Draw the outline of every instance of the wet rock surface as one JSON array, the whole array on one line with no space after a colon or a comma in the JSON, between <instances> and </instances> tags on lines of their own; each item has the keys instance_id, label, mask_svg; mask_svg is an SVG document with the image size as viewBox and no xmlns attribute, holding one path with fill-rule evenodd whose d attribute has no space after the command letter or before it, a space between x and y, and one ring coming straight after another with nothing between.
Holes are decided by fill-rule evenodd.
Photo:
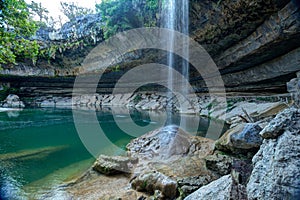
<instances>
[{"instance_id":1,"label":"wet rock surface","mask_svg":"<svg viewBox=\"0 0 300 200\"><path fill-rule=\"evenodd\" d=\"M174 155L187 155L189 152L189 148L191 144L190 141L190 135L180 130L179 130L177 126L168 126L164 127L158 131L156 130L134 140L127 145L127 149L129 150L129 154L134 157L138 157L142 155L143 157L150 159L154 157L164 158L168 158Z\"/></svg>"}]
</instances>

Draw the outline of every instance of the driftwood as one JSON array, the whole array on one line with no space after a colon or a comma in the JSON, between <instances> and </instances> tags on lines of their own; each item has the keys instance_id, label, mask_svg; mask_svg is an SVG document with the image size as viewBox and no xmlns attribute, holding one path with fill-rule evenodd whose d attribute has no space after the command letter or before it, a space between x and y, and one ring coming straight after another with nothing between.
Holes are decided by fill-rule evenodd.
<instances>
[{"instance_id":1,"label":"driftwood","mask_svg":"<svg viewBox=\"0 0 300 200\"><path fill-rule=\"evenodd\" d=\"M237 115L242 119L243 122L250 123L254 123L255 121L247 112L243 107L242 109L243 113L244 111L245 117L241 115Z\"/></svg>"}]
</instances>

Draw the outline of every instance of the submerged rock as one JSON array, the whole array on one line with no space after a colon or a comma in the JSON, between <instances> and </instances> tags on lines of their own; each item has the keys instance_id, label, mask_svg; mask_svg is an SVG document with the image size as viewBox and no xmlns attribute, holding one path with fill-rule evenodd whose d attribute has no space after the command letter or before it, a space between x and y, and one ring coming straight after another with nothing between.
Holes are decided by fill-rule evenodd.
<instances>
[{"instance_id":1,"label":"submerged rock","mask_svg":"<svg viewBox=\"0 0 300 200\"><path fill-rule=\"evenodd\" d=\"M96 171L103 174L107 175L111 175L123 173L128 173L131 171L133 163L134 165L139 160L128 157L118 156L109 157L111 156L100 155L96 161L95 162L92 168Z\"/></svg>"},{"instance_id":2,"label":"submerged rock","mask_svg":"<svg viewBox=\"0 0 300 200\"><path fill-rule=\"evenodd\" d=\"M31 160L36 159L34 160L42 159L51 154L64 149L68 147L66 146L56 146L54 147L48 147L33 149L24 150L17 152L4 154L0 154L0 161L21 160Z\"/></svg>"},{"instance_id":3,"label":"submerged rock","mask_svg":"<svg viewBox=\"0 0 300 200\"><path fill-rule=\"evenodd\" d=\"M132 181L131 186L138 191L142 191L147 192L153 195L155 191L158 190L160 191L162 196L161 199L172 199L176 197L177 189L177 185L176 181L173 180L167 176L159 172L153 171L155 172L147 172L142 174L138 176Z\"/></svg>"},{"instance_id":4,"label":"submerged rock","mask_svg":"<svg viewBox=\"0 0 300 200\"><path fill-rule=\"evenodd\" d=\"M259 148L262 142L262 138L259 134L262 128L255 123L248 123L246 124L241 124L229 130L218 140L216 142L215 146L217 150L228 152L236 154L241 154L239 153L246 154L256 152Z\"/></svg>"},{"instance_id":5,"label":"submerged rock","mask_svg":"<svg viewBox=\"0 0 300 200\"><path fill-rule=\"evenodd\" d=\"M252 160L254 168L247 186L248 196L250 200L277 199L295 200L300 198L300 118L300 111L293 108L290 108L279 114L266 128L262 133L265 137L267 135L269 139L265 139L258 152ZM273 136L270 139L269 136Z\"/></svg>"}]
</instances>

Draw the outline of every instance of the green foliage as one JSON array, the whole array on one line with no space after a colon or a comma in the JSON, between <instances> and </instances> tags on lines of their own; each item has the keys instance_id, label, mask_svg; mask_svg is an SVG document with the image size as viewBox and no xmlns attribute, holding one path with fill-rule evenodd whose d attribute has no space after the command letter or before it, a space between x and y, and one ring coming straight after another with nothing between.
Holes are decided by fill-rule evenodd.
<instances>
[{"instance_id":1,"label":"green foliage","mask_svg":"<svg viewBox=\"0 0 300 200\"><path fill-rule=\"evenodd\" d=\"M80 39L82 40L71 41L67 41L64 43L59 43L53 44L46 48L40 49L39 52L38 56L41 58L43 58L47 59L49 64L51 59L55 59L57 54L59 53L63 53L65 51L70 50L74 50L76 49L85 47L90 45L90 42L85 40L86 39Z\"/></svg>"},{"instance_id":2,"label":"green foliage","mask_svg":"<svg viewBox=\"0 0 300 200\"><path fill-rule=\"evenodd\" d=\"M37 17L38 17L38 21L35 21L37 27L42 28L50 28L55 29L56 25L61 21L61 16L59 16L59 21L56 20L51 16L48 16L49 12L46 8L43 7L41 3L37 3L33 1L31 3L27 5L30 13L30 17L33 19Z\"/></svg>"},{"instance_id":3,"label":"green foliage","mask_svg":"<svg viewBox=\"0 0 300 200\"><path fill-rule=\"evenodd\" d=\"M0 90L0 101L4 101L9 94L16 94L20 91L18 89L9 87L7 86L3 86L2 90Z\"/></svg>"},{"instance_id":4,"label":"green foliage","mask_svg":"<svg viewBox=\"0 0 300 200\"><path fill-rule=\"evenodd\" d=\"M137 94L134 98L133 101L135 104L139 103L142 99L141 94Z\"/></svg>"},{"instance_id":5,"label":"green foliage","mask_svg":"<svg viewBox=\"0 0 300 200\"><path fill-rule=\"evenodd\" d=\"M39 46L36 41L31 41L26 38L34 34L37 28L35 21L31 20L29 11L26 4L24 0L1 0L0 11L0 68L2 64L15 64L17 58L31 58L34 64L37 58Z\"/></svg>"},{"instance_id":6,"label":"green foliage","mask_svg":"<svg viewBox=\"0 0 300 200\"><path fill-rule=\"evenodd\" d=\"M94 13L93 12L93 10L87 8L81 7L76 4L73 2L69 3L65 2L61 2L61 10L63 13L70 21L74 19L79 16L90 14Z\"/></svg>"},{"instance_id":7,"label":"green foliage","mask_svg":"<svg viewBox=\"0 0 300 200\"><path fill-rule=\"evenodd\" d=\"M115 65L117 66L114 66L112 70L113 72L117 72L120 71L120 65Z\"/></svg>"},{"instance_id":8,"label":"green foliage","mask_svg":"<svg viewBox=\"0 0 300 200\"><path fill-rule=\"evenodd\" d=\"M158 12L159 6L160 1L154 0L102 0L102 2L96 5L96 11L102 14L102 20L107 23L104 29L104 36L106 39L111 36L119 32L131 29L145 26L148 27L156 25L156 16Z\"/></svg>"}]
</instances>

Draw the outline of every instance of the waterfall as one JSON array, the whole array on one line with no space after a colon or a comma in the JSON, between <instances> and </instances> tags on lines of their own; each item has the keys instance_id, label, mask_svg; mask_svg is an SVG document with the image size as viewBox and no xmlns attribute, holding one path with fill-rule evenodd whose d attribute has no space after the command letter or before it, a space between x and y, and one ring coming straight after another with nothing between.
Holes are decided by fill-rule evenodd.
<instances>
[{"instance_id":1,"label":"waterfall","mask_svg":"<svg viewBox=\"0 0 300 200\"><path fill-rule=\"evenodd\" d=\"M173 71L172 71L174 63L174 57L171 51L174 49L174 32L170 32L167 39L168 43L168 49L170 49L167 56L167 65L169 66L168 75L168 88L169 88L168 92L167 117L167 125L173 124L172 119L172 115L173 109L172 107L173 103L173 99L172 101L173 93L172 95L174 81L173 78ZM166 0L166 4L165 23L165 28L175 30L176 3L175 0Z\"/></svg>"},{"instance_id":2,"label":"waterfall","mask_svg":"<svg viewBox=\"0 0 300 200\"><path fill-rule=\"evenodd\" d=\"M189 25L189 4L188 0L165 0L163 7L164 11L163 18L164 16L163 23L163 27L180 32L184 34L188 35ZM188 60L182 59L181 63L175 63L174 56L172 51L176 42L174 36L174 32L170 32L167 39L168 43L168 49L170 49L167 56L167 65L169 66L168 75L168 86L169 90L168 93L168 97L169 101L168 102L167 109L168 117L167 124L172 124L172 115L173 107L172 109L173 101L173 96L172 92L174 88L174 84L179 84L174 80L173 69L176 67L173 65L181 64L181 74L189 81L189 65ZM186 99L189 92L188 90L188 86L186 82L181 82L180 92ZM185 59L189 57L189 48L183 48L182 53ZM184 41L182 42L186 43L189 41Z\"/></svg>"}]
</instances>

